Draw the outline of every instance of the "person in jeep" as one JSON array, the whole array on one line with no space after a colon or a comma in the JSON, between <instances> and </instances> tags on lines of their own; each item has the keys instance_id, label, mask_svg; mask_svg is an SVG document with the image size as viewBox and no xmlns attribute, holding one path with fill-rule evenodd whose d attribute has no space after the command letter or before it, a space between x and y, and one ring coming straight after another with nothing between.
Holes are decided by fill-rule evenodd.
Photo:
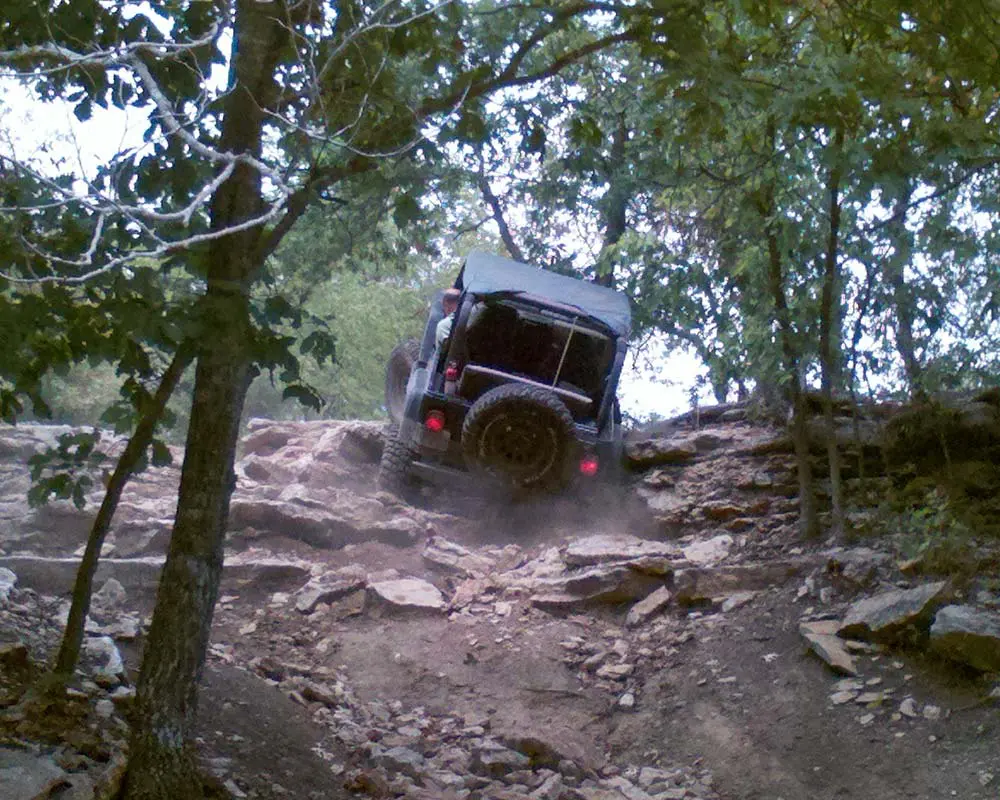
<instances>
[{"instance_id":1,"label":"person in jeep","mask_svg":"<svg viewBox=\"0 0 1000 800\"><path fill-rule=\"evenodd\" d=\"M435 344L437 348L441 348L442 344L450 337L451 330L461 294L460 290L456 288L450 288L444 291L441 301L444 317L437 323L435 337Z\"/></svg>"},{"instance_id":2,"label":"person in jeep","mask_svg":"<svg viewBox=\"0 0 1000 800\"><path fill-rule=\"evenodd\" d=\"M453 482L464 477L526 491L558 491L573 482L614 475L620 466L622 438L616 393L630 331L630 308L627 296L605 287L496 256L470 252L452 289L433 304L422 341L405 343L392 352L386 382L386 406L397 428L385 447L379 473L380 485L400 494L417 480Z\"/></svg>"}]
</instances>

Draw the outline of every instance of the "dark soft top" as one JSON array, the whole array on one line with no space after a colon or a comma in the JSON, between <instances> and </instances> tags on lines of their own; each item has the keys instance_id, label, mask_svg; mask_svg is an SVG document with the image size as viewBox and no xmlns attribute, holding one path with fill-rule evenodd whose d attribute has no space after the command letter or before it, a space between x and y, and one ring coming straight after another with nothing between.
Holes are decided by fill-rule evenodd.
<instances>
[{"instance_id":1,"label":"dark soft top","mask_svg":"<svg viewBox=\"0 0 1000 800\"><path fill-rule=\"evenodd\" d=\"M458 288L480 295L509 292L521 292L560 304L577 308L587 315L601 321L619 336L629 337L631 322L631 312L628 298L622 293L600 285L538 268L498 256L474 251L469 253L455 284Z\"/></svg>"}]
</instances>

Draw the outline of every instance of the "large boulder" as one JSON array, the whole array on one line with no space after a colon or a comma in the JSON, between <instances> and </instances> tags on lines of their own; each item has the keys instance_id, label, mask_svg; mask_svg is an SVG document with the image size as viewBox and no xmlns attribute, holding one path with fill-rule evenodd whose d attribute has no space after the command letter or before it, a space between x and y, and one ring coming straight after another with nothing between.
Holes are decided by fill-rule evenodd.
<instances>
[{"instance_id":1,"label":"large boulder","mask_svg":"<svg viewBox=\"0 0 1000 800\"><path fill-rule=\"evenodd\" d=\"M1000 613L962 605L948 605L939 610L930 629L930 643L935 651L951 659L971 666L985 672L1000 672Z\"/></svg>"},{"instance_id":2,"label":"large boulder","mask_svg":"<svg viewBox=\"0 0 1000 800\"><path fill-rule=\"evenodd\" d=\"M38 754L21 749L0 747L0 789L5 800L34 800L50 796L49 792L64 782L66 774L55 762L51 756L46 754Z\"/></svg>"},{"instance_id":3,"label":"large boulder","mask_svg":"<svg viewBox=\"0 0 1000 800\"><path fill-rule=\"evenodd\" d=\"M890 643L915 635L919 636L929 628L936 610L947 602L951 593L950 586L947 582L942 581L927 584L911 589L894 590L861 600L850 607L838 631L841 638L856 638L871 641Z\"/></svg>"}]
</instances>

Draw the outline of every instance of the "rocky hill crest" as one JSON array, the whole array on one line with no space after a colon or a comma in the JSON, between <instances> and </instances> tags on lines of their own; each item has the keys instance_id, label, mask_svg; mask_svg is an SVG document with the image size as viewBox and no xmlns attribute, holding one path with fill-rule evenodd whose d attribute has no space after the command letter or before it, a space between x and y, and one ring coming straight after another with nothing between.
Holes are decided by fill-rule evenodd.
<instances>
[{"instance_id":1,"label":"rocky hill crest","mask_svg":"<svg viewBox=\"0 0 1000 800\"><path fill-rule=\"evenodd\" d=\"M895 538L870 538L852 546L798 540L793 456L784 431L750 423L741 407L691 414L629 439L632 486L588 503L569 498L498 510L461 496L436 495L413 507L372 488L385 430L379 423L251 421L241 446L223 579L202 703L204 763L233 797L371 797L590 800L693 798L995 798L999 766L994 673L1000 669L999 592L989 538L971 545L972 566L955 581L926 573L935 565L904 557ZM132 682L170 528L178 467L150 468L129 486L104 552L74 717L57 731L17 711L19 688L57 642L59 622L98 494L82 512L65 501L28 509L26 457L54 443L58 427L28 426L0 430L0 644L0 735L0 785L21 775L15 797L103 797L119 773ZM885 470L883 420L842 420L845 453ZM873 488L899 478L870 469L856 480L855 524L862 535L881 512Z\"/></svg>"}]
</instances>

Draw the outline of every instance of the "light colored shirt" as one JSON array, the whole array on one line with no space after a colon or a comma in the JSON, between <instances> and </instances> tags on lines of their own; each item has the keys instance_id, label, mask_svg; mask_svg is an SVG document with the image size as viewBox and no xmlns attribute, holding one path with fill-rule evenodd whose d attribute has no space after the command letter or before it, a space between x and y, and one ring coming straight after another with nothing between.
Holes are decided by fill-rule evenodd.
<instances>
[{"instance_id":1,"label":"light colored shirt","mask_svg":"<svg viewBox=\"0 0 1000 800\"><path fill-rule=\"evenodd\" d=\"M436 326L435 343L436 347L440 349L444 341L448 339L450 335L454 318L454 313L448 315L439 321Z\"/></svg>"}]
</instances>

